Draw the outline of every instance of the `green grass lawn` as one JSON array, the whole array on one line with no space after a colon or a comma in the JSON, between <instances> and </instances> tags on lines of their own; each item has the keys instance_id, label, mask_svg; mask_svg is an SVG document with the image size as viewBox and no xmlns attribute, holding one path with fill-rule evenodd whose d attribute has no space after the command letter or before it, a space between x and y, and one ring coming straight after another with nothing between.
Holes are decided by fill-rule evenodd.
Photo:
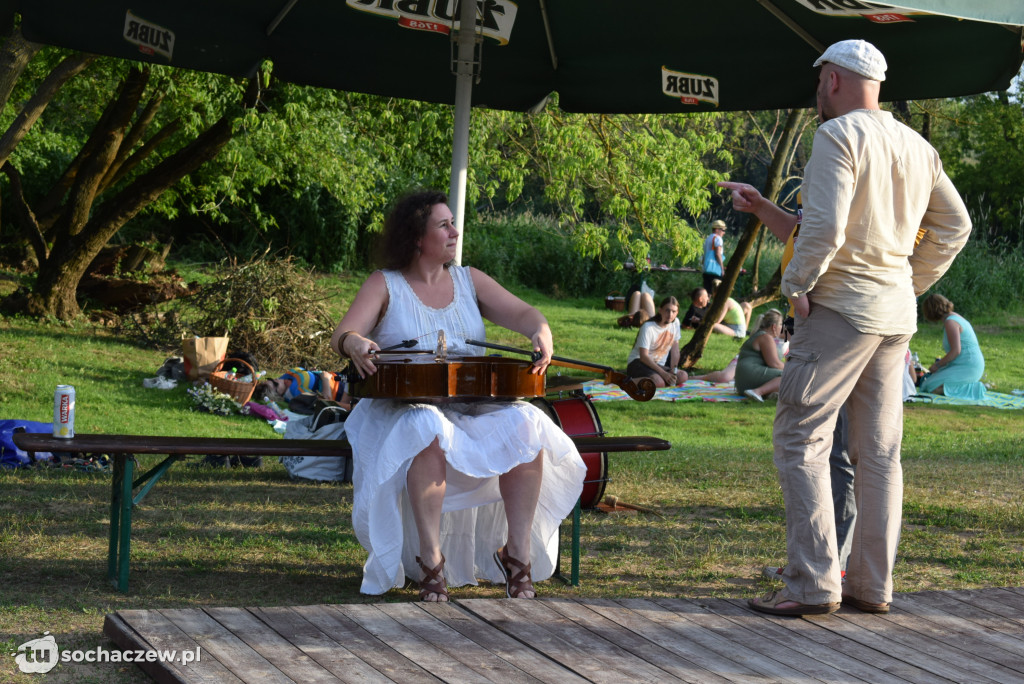
<instances>
[{"instance_id":1,"label":"green grass lawn","mask_svg":"<svg viewBox=\"0 0 1024 684\"><path fill-rule=\"evenodd\" d=\"M269 461L259 470L216 470L178 465L154 488L136 512L133 529L131 591L121 595L105 583L110 475L51 469L0 471L0 652L9 653L20 644L49 630L62 648L93 649L107 643L101 634L103 615L117 609L269 605L416 600L413 590L395 590L382 597L361 597L358 590L364 554L351 529L351 485L293 484L279 464ZM582 586L574 589L554 580L538 585L543 596L751 596L768 586L757 574L762 564L784 561L784 510L771 459L771 427L774 403L684 403L623 401L597 404L607 433L652 435L672 441L670 452L610 455L609 495L657 510L660 514L585 514L582 521ZM906 484L903 533L895 574L896 591L1020 585L1024 570L1023 417L1019 411L913 404L905 412L904 465ZM53 388L59 383L72 383L78 390L78 431L218 436L275 437L269 426L255 418L194 413L183 388L166 391L141 388L142 380L155 374L167 352L131 347L100 327L46 325L18 319L0 319L0 417L51 421ZM636 331L617 329L602 300L556 300L521 291L550 317L558 355L622 368ZM1019 354L1024 319L1009 317L996 321L974 321L988 361L988 378L1001 392L1024 387ZM86 682L147 681L133 666L61 664L46 681ZM737 341L714 335L701 363L705 370L720 368L737 352ZM911 345L924 361L940 354L941 330L925 323ZM0 681L31 682L38 676L18 674L13 658L3 657ZM500 597L501 587L454 589L454 597ZM353 283L335 278L331 284L340 303L353 295ZM523 346L517 336L490 331L493 340ZM157 459L140 457L143 467Z\"/></svg>"}]
</instances>

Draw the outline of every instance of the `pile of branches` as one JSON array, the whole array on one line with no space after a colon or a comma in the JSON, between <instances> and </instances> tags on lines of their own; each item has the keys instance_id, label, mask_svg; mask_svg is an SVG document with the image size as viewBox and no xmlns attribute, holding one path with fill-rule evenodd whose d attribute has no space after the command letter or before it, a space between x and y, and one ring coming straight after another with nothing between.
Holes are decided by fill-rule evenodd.
<instances>
[{"instance_id":1,"label":"pile of branches","mask_svg":"<svg viewBox=\"0 0 1024 684\"><path fill-rule=\"evenodd\" d=\"M340 361L336 353L330 350L329 343L336 321L332 320L327 307L327 296L311 272L299 267L289 258L259 258L246 263L229 262L224 265L221 277L214 282L200 286L193 294L180 298L158 310L152 308L121 318L121 333L138 343L180 353L182 336L225 336L229 338L229 350L249 352L264 370L280 370L300 366L310 369L339 370Z\"/></svg>"}]
</instances>

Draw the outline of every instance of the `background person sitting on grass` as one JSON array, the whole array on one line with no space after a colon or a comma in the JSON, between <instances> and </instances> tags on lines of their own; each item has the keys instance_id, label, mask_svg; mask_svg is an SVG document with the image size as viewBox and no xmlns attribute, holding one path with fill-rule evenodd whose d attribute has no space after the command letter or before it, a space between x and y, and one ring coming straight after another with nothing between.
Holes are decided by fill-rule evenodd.
<instances>
[{"instance_id":1,"label":"background person sitting on grass","mask_svg":"<svg viewBox=\"0 0 1024 684\"><path fill-rule=\"evenodd\" d=\"M680 324L677 318L679 309L677 298L669 296L663 299L656 315L641 326L627 360L626 375L636 379L650 376L657 387L668 387L682 385L687 379L686 371L678 369L679 357Z\"/></svg>"},{"instance_id":2,"label":"background person sitting on grass","mask_svg":"<svg viewBox=\"0 0 1024 684\"><path fill-rule=\"evenodd\" d=\"M655 307L652 295L645 291L633 290L630 294L627 301L627 313L621 316L617 320L618 326L626 328L631 327L640 327L651 318L655 315Z\"/></svg>"},{"instance_id":3,"label":"background person sitting on grass","mask_svg":"<svg viewBox=\"0 0 1024 684\"><path fill-rule=\"evenodd\" d=\"M741 346L735 374L736 391L761 403L768 394L778 391L784 364L778 353L778 341L783 329L783 318L780 311L772 309L762 314L758 320L756 332Z\"/></svg>"},{"instance_id":4,"label":"background person sitting on grass","mask_svg":"<svg viewBox=\"0 0 1024 684\"><path fill-rule=\"evenodd\" d=\"M730 297L726 301L726 306L713 328L713 332L740 338L746 337L752 311L752 305L748 302L740 303ZM715 280L711 293L712 299L721 281Z\"/></svg>"},{"instance_id":5,"label":"background person sitting on grass","mask_svg":"<svg viewBox=\"0 0 1024 684\"><path fill-rule=\"evenodd\" d=\"M976 335L970 323L954 311L954 303L940 294L931 294L922 302L922 312L925 319L931 322L942 321L944 329L942 345L945 355L937 359L920 382L919 389L925 392L963 399L981 400L985 397L986 389L981 380L985 370L985 361Z\"/></svg>"}]
</instances>

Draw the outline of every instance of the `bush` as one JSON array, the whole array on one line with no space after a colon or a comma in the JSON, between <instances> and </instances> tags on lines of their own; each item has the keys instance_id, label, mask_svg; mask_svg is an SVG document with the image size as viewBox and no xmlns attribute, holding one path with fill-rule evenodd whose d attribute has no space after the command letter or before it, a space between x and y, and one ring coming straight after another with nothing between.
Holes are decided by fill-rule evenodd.
<instances>
[{"instance_id":1,"label":"bush","mask_svg":"<svg viewBox=\"0 0 1024 684\"><path fill-rule=\"evenodd\" d=\"M999 317L1020 312L1022 308L1022 295L1024 291L1024 245L1011 246L1004 243L988 244L982 240L973 238L957 257L948 271L927 293L938 292L953 301L957 312L962 314L969 319L988 316Z\"/></svg>"},{"instance_id":2,"label":"bush","mask_svg":"<svg viewBox=\"0 0 1024 684\"><path fill-rule=\"evenodd\" d=\"M580 255L575 249L570 238L559 229L552 218L526 213L482 216L465 230L463 263L477 267L504 285L528 287L554 297L588 297L622 288L623 280L628 281L627 273L612 271L612 259L624 260L622 251L613 247L614 256L603 263L594 258Z\"/></svg>"},{"instance_id":3,"label":"bush","mask_svg":"<svg viewBox=\"0 0 1024 684\"><path fill-rule=\"evenodd\" d=\"M327 308L328 297L311 273L297 267L291 259L261 259L242 264L225 264L218 280L201 286L197 294L177 300L158 311L154 308L121 320L121 332L134 341L168 351L179 350L182 336L229 336L229 350L243 350L252 354L263 368L283 369L297 366L326 369L338 366L338 358L328 345L335 324Z\"/></svg>"}]
</instances>

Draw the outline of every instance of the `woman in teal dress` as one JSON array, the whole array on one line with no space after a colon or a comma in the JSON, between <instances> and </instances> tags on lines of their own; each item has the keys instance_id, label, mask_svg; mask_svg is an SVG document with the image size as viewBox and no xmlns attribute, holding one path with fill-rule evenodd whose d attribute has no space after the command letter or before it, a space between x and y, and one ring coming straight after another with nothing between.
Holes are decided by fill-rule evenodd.
<instances>
[{"instance_id":1,"label":"woman in teal dress","mask_svg":"<svg viewBox=\"0 0 1024 684\"><path fill-rule=\"evenodd\" d=\"M757 401L761 402L766 395L778 391L782 373L783 362L778 353L777 338L781 335L783 318L780 311L772 309L763 314L758 321L756 332L741 346L735 374L735 385L737 392Z\"/></svg>"},{"instance_id":2,"label":"woman in teal dress","mask_svg":"<svg viewBox=\"0 0 1024 684\"><path fill-rule=\"evenodd\" d=\"M981 381L985 368L984 359L975 333L970 323L954 311L954 304L942 295L932 294L922 302L922 312L925 319L932 322L943 321L944 330L942 346L946 353L933 364L919 385L920 391L956 398L974 400L984 399L986 390Z\"/></svg>"}]
</instances>

